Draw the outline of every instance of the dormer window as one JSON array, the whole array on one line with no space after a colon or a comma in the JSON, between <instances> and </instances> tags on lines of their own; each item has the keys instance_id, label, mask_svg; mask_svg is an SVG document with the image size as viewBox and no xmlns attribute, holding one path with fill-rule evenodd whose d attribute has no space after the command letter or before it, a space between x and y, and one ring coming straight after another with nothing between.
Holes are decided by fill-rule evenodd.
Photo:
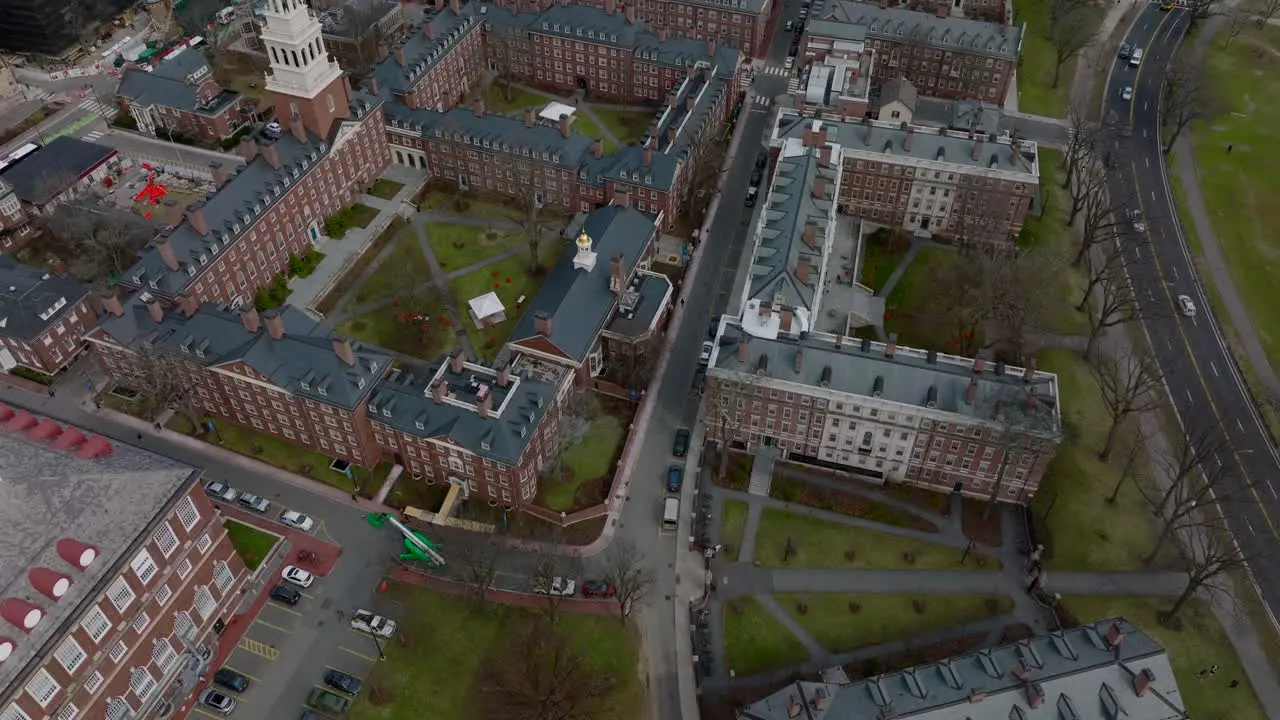
<instances>
[{"instance_id":1,"label":"dormer window","mask_svg":"<svg viewBox=\"0 0 1280 720\"><path fill-rule=\"evenodd\" d=\"M425 426L423 422L421 420L417 420L416 422L415 420L415 428L419 430L425 430Z\"/></svg>"},{"instance_id":2,"label":"dormer window","mask_svg":"<svg viewBox=\"0 0 1280 720\"><path fill-rule=\"evenodd\" d=\"M481 449L485 451L491 451L491 444L487 441L482 440L481 445Z\"/></svg>"},{"instance_id":3,"label":"dormer window","mask_svg":"<svg viewBox=\"0 0 1280 720\"><path fill-rule=\"evenodd\" d=\"M232 228L232 232L235 233L239 233L241 229L241 227L239 223L233 223Z\"/></svg>"},{"instance_id":4,"label":"dormer window","mask_svg":"<svg viewBox=\"0 0 1280 720\"><path fill-rule=\"evenodd\" d=\"M300 385L301 389L305 391L311 391L310 384L307 380L301 380Z\"/></svg>"},{"instance_id":5,"label":"dormer window","mask_svg":"<svg viewBox=\"0 0 1280 720\"><path fill-rule=\"evenodd\" d=\"M323 396L327 396L327 388L323 386L319 386L318 391L319 395Z\"/></svg>"},{"instance_id":6,"label":"dormer window","mask_svg":"<svg viewBox=\"0 0 1280 720\"><path fill-rule=\"evenodd\" d=\"M150 287L153 289L158 289L158 280L156 279L151 279L149 282Z\"/></svg>"},{"instance_id":7,"label":"dormer window","mask_svg":"<svg viewBox=\"0 0 1280 720\"><path fill-rule=\"evenodd\" d=\"M357 385L359 389L363 389L366 383L365 378L361 377L357 379Z\"/></svg>"},{"instance_id":8,"label":"dormer window","mask_svg":"<svg viewBox=\"0 0 1280 720\"><path fill-rule=\"evenodd\" d=\"M196 266L189 264L187 264L187 274L193 278L196 274Z\"/></svg>"},{"instance_id":9,"label":"dormer window","mask_svg":"<svg viewBox=\"0 0 1280 720\"><path fill-rule=\"evenodd\" d=\"M202 266L203 265L207 264L208 259L206 254L201 254L199 257L199 262Z\"/></svg>"},{"instance_id":10,"label":"dormer window","mask_svg":"<svg viewBox=\"0 0 1280 720\"><path fill-rule=\"evenodd\" d=\"M390 408L384 407L381 412L383 416L389 418L391 417L391 413Z\"/></svg>"}]
</instances>

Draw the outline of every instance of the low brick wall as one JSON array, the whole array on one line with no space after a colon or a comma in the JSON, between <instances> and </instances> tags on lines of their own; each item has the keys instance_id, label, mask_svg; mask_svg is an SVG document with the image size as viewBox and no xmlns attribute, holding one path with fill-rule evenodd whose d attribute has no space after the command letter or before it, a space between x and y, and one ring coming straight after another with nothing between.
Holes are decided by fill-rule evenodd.
<instances>
[{"instance_id":1,"label":"low brick wall","mask_svg":"<svg viewBox=\"0 0 1280 720\"><path fill-rule=\"evenodd\" d=\"M395 580L417 585L456 596L469 598L473 597L473 588L466 583L423 573L401 566L391 569L390 577ZM617 616L618 612L617 602L611 599L564 598L560 600L559 609L570 612ZM535 607L545 604L545 597L536 594L500 589L491 589L488 593L488 597L491 601L506 605L528 607Z\"/></svg>"}]
</instances>

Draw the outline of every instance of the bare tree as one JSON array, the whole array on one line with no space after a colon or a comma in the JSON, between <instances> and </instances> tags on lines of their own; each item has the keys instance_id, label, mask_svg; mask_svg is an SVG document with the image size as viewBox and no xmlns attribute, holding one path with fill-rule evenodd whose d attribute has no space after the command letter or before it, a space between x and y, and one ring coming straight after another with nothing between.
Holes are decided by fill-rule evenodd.
<instances>
[{"instance_id":1,"label":"bare tree","mask_svg":"<svg viewBox=\"0 0 1280 720\"><path fill-rule=\"evenodd\" d=\"M983 294L987 299L989 326L995 332L986 340L991 343L998 342L1017 359L1023 356L1027 337L1031 331L1043 326L1055 302L1051 293L1044 292L1044 288L1053 286L1067 262L1056 249L1045 246L1019 251L994 245L987 252L988 257L983 265L982 276Z\"/></svg>"},{"instance_id":2,"label":"bare tree","mask_svg":"<svg viewBox=\"0 0 1280 720\"><path fill-rule=\"evenodd\" d=\"M1234 599L1232 575L1238 570L1245 568L1248 558L1242 549L1234 540L1225 522L1215 508L1208 511L1219 517L1204 522L1186 532L1184 540L1187 545L1183 569L1187 577L1187 583L1168 611L1161 614L1161 623L1176 627L1179 615L1189 600L1201 591Z\"/></svg>"},{"instance_id":3,"label":"bare tree","mask_svg":"<svg viewBox=\"0 0 1280 720\"><path fill-rule=\"evenodd\" d=\"M195 396L192 390L199 382L194 369L187 361L161 352L150 347L135 350L133 360L127 368L123 368L120 382L138 393L137 399L139 412L143 419L155 421L167 410L171 410L188 420L194 429L199 429L201 415L195 404Z\"/></svg>"},{"instance_id":4,"label":"bare tree","mask_svg":"<svg viewBox=\"0 0 1280 720\"><path fill-rule=\"evenodd\" d=\"M547 222L542 210L544 202L543 177L534 164L522 161L517 163L517 182L514 186L524 217L519 221L524 234L529 255L531 271L536 274L541 270L540 249L544 233L547 229Z\"/></svg>"},{"instance_id":5,"label":"bare tree","mask_svg":"<svg viewBox=\"0 0 1280 720\"><path fill-rule=\"evenodd\" d=\"M1124 462L1121 467L1118 479L1107 499L1108 504L1114 504L1117 500L1120 492L1125 483L1134 478L1137 468L1138 461L1146 447L1147 437L1139 430L1135 430L1127 448Z\"/></svg>"},{"instance_id":6,"label":"bare tree","mask_svg":"<svg viewBox=\"0 0 1280 720\"><path fill-rule=\"evenodd\" d=\"M1125 324L1140 317L1141 308L1123 266L1113 268L1103 275L1098 284L1097 289L1088 299L1090 328L1088 332L1086 346L1082 355L1086 358L1093 357L1097 343L1107 329Z\"/></svg>"},{"instance_id":7,"label":"bare tree","mask_svg":"<svg viewBox=\"0 0 1280 720\"><path fill-rule=\"evenodd\" d=\"M1000 449L1001 457L994 482L983 512L983 519L988 518L997 505L1010 473L1017 471L1010 468L1022 465L1013 463L1015 458L1021 458L1024 454L1033 453L1040 439L1024 424L1045 407L1034 392L1034 388L1028 388L1024 397L1015 397L1011 407L1002 408L998 402L995 417L1002 427L995 439Z\"/></svg>"},{"instance_id":8,"label":"bare tree","mask_svg":"<svg viewBox=\"0 0 1280 720\"><path fill-rule=\"evenodd\" d=\"M1083 199L1081 221L1078 234L1079 242L1072 263L1075 267L1080 267L1094 247L1116 238L1117 231L1127 223L1129 209L1135 207L1134 197L1127 190L1123 196L1115 196L1110 188L1103 181L1101 185L1089 180L1089 192ZM1107 178L1107 170L1103 167L1094 165L1086 172ZM1135 239L1143 243L1147 242L1145 234L1138 233Z\"/></svg>"},{"instance_id":9,"label":"bare tree","mask_svg":"<svg viewBox=\"0 0 1280 720\"><path fill-rule=\"evenodd\" d=\"M608 549L605 559L605 581L613 586L619 611L619 620L623 622L634 604L643 600L655 581L654 573L645 565L645 558L636 545L629 540L622 538L615 538Z\"/></svg>"},{"instance_id":10,"label":"bare tree","mask_svg":"<svg viewBox=\"0 0 1280 720\"><path fill-rule=\"evenodd\" d=\"M1092 205L1104 202L1108 191L1108 173L1095 149L1089 149L1086 155L1082 157L1070 183L1067 187L1071 200L1068 216L1067 226L1072 228L1080 214Z\"/></svg>"},{"instance_id":11,"label":"bare tree","mask_svg":"<svg viewBox=\"0 0 1280 720\"><path fill-rule=\"evenodd\" d=\"M1280 0L1259 0L1252 8L1259 27L1265 26L1280 13Z\"/></svg>"},{"instance_id":12,"label":"bare tree","mask_svg":"<svg viewBox=\"0 0 1280 720\"><path fill-rule=\"evenodd\" d=\"M592 720L600 716L615 685L612 676L590 666L574 648L567 637L551 622L540 618L531 621L489 658L481 676L486 717L495 720Z\"/></svg>"},{"instance_id":13,"label":"bare tree","mask_svg":"<svg viewBox=\"0 0 1280 720\"><path fill-rule=\"evenodd\" d=\"M1218 4L1218 0L1184 0L1184 7L1191 13L1192 21L1201 20L1220 14L1220 9Z\"/></svg>"},{"instance_id":14,"label":"bare tree","mask_svg":"<svg viewBox=\"0 0 1280 720\"><path fill-rule=\"evenodd\" d=\"M1147 501L1152 505L1154 513L1158 516L1163 516L1166 510L1188 480L1196 472L1210 459L1215 457L1225 444L1222 436L1217 427L1208 422L1200 422L1180 437L1171 454L1163 458L1163 465L1170 478L1169 486L1157 496L1146 496Z\"/></svg>"},{"instance_id":15,"label":"bare tree","mask_svg":"<svg viewBox=\"0 0 1280 720\"><path fill-rule=\"evenodd\" d=\"M645 388L649 384L661 353L665 336L655 334L624 350L618 350L610 353L607 371L608 376L626 388Z\"/></svg>"},{"instance_id":16,"label":"bare tree","mask_svg":"<svg viewBox=\"0 0 1280 720\"><path fill-rule=\"evenodd\" d=\"M700 220L699 210L703 210L709 205L710 197L714 193L727 149L726 143L717 138L704 138L699 142L694 144L686 162L690 164L689 177L681 203L681 214L690 221ZM713 127L706 132L715 132Z\"/></svg>"},{"instance_id":17,"label":"bare tree","mask_svg":"<svg viewBox=\"0 0 1280 720\"><path fill-rule=\"evenodd\" d=\"M1163 116L1168 137L1163 152L1168 155L1184 129L1193 121L1212 116L1215 112L1215 98L1203 64L1194 64L1182 58L1176 58L1167 70L1164 81L1163 104Z\"/></svg>"},{"instance_id":18,"label":"bare tree","mask_svg":"<svg viewBox=\"0 0 1280 720\"><path fill-rule=\"evenodd\" d=\"M706 409L705 416L708 420L709 435L719 443L719 460L715 476L722 480L727 478L730 446L745 427L744 414L738 404L751 394L751 388L754 384L749 375L740 375L734 379L710 376L707 378L704 399Z\"/></svg>"},{"instance_id":19,"label":"bare tree","mask_svg":"<svg viewBox=\"0 0 1280 720\"><path fill-rule=\"evenodd\" d=\"M1084 256L1086 282L1075 308L1079 312L1084 312L1099 289L1114 278L1124 279L1127 255L1133 255L1136 260L1138 253L1149 245L1148 237L1145 233L1131 232L1118 232L1114 223L1100 231L1102 235L1091 241L1097 245L1092 251Z\"/></svg>"},{"instance_id":20,"label":"bare tree","mask_svg":"<svg viewBox=\"0 0 1280 720\"><path fill-rule=\"evenodd\" d=\"M478 609L484 609L487 605L489 590L493 587L497 574L502 545L493 534L483 533L466 533L461 542L457 544L457 556L463 568L463 580L471 589L471 596Z\"/></svg>"},{"instance_id":21,"label":"bare tree","mask_svg":"<svg viewBox=\"0 0 1280 720\"><path fill-rule=\"evenodd\" d=\"M1049 39L1054 51L1054 72L1051 88L1057 88L1060 82L1062 69L1066 63L1076 58L1093 43L1094 28L1084 12L1075 12L1057 20L1051 26Z\"/></svg>"},{"instance_id":22,"label":"bare tree","mask_svg":"<svg viewBox=\"0 0 1280 720\"><path fill-rule=\"evenodd\" d=\"M1185 529L1201 530L1207 514L1218 514L1222 506L1232 501L1233 497L1227 485L1232 476L1228 468L1216 460L1216 455L1210 455L1182 475L1171 482L1156 510L1162 524L1152 548L1143 559L1144 565L1151 565L1171 538ZM1214 457L1215 463L1206 462Z\"/></svg>"},{"instance_id":23,"label":"bare tree","mask_svg":"<svg viewBox=\"0 0 1280 720\"><path fill-rule=\"evenodd\" d=\"M1063 179L1061 186L1064 190L1070 187L1078 170L1094 157L1096 148L1095 139L1097 128L1088 118L1086 110L1078 105L1073 105L1068 108L1068 141L1064 150L1062 160Z\"/></svg>"},{"instance_id":24,"label":"bare tree","mask_svg":"<svg viewBox=\"0 0 1280 720\"><path fill-rule=\"evenodd\" d=\"M990 243L965 244L959 251L948 256L946 260L932 266L926 286L930 291L929 315L922 319L930 328L930 335L945 340L947 351L960 355L970 355L977 349L983 324L992 317L992 308L989 304L986 279L998 260Z\"/></svg>"},{"instance_id":25,"label":"bare tree","mask_svg":"<svg viewBox=\"0 0 1280 720\"><path fill-rule=\"evenodd\" d=\"M562 527L548 525L548 529L537 534L533 548L533 565L530 575L535 591L544 597L543 607L546 620L553 624L558 620L560 603L566 597L563 593L578 564L576 559L559 554L557 550L563 539Z\"/></svg>"},{"instance_id":26,"label":"bare tree","mask_svg":"<svg viewBox=\"0 0 1280 720\"><path fill-rule=\"evenodd\" d=\"M133 262L138 252L155 235L155 227L129 212L104 210L89 203L76 201L60 205L55 213L49 216L49 229L57 239L69 244L70 257L62 258L79 275L91 275L105 280L107 276L120 276Z\"/></svg>"},{"instance_id":27,"label":"bare tree","mask_svg":"<svg viewBox=\"0 0 1280 720\"><path fill-rule=\"evenodd\" d=\"M1109 460L1120 428L1130 416L1161 407L1164 403L1163 377L1155 357L1147 351L1130 351L1115 359L1096 358L1089 365L1108 413L1110 423L1103 446L1098 456L1103 461Z\"/></svg>"},{"instance_id":28,"label":"bare tree","mask_svg":"<svg viewBox=\"0 0 1280 720\"><path fill-rule=\"evenodd\" d=\"M1092 7L1090 0L1050 0L1049 7L1051 21L1046 30L1046 39L1053 40L1053 27L1075 15L1077 11Z\"/></svg>"},{"instance_id":29,"label":"bare tree","mask_svg":"<svg viewBox=\"0 0 1280 720\"><path fill-rule=\"evenodd\" d=\"M1229 48L1234 41L1247 27L1247 22L1250 16L1246 10L1237 7L1228 12L1229 22L1225 34L1226 38L1224 44L1224 48Z\"/></svg>"}]
</instances>

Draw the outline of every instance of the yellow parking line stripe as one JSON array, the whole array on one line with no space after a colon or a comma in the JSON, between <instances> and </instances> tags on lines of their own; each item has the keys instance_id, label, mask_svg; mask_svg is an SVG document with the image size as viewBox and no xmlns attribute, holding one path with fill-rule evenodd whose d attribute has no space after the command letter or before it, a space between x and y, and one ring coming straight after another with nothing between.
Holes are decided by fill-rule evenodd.
<instances>
[{"instance_id":1,"label":"yellow parking line stripe","mask_svg":"<svg viewBox=\"0 0 1280 720\"><path fill-rule=\"evenodd\" d=\"M361 675L356 673L351 672L347 670L330 665L326 665L326 669L337 671L356 678L363 679Z\"/></svg>"},{"instance_id":2,"label":"yellow parking line stripe","mask_svg":"<svg viewBox=\"0 0 1280 720\"><path fill-rule=\"evenodd\" d=\"M265 606L271 608L275 610L286 612L299 617L303 617L303 614L287 607L282 606L278 604L272 604L270 603Z\"/></svg>"},{"instance_id":3,"label":"yellow parking line stripe","mask_svg":"<svg viewBox=\"0 0 1280 720\"><path fill-rule=\"evenodd\" d=\"M300 590L299 593L302 596L307 598L314 599L315 596L308 593Z\"/></svg>"},{"instance_id":4,"label":"yellow parking line stripe","mask_svg":"<svg viewBox=\"0 0 1280 720\"><path fill-rule=\"evenodd\" d=\"M222 667L233 671L245 676L246 677L255 682L260 682L260 680L254 676L247 673L229 664L224 664Z\"/></svg>"},{"instance_id":5,"label":"yellow parking line stripe","mask_svg":"<svg viewBox=\"0 0 1280 720\"><path fill-rule=\"evenodd\" d=\"M288 634L292 634L292 630L287 629L273 624L257 618L254 623L256 625L262 625L271 629Z\"/></svg>"},{"instance_id":6,"label":"yellow parking line stripe","mask_svg":"<svg viewBox=\"0 0 1280 720\"><path fill-rule=\"evenodd\" d=\"M344 646L339 646L339 649L366 660L372 662L377 662L376 658L366 654L347 648Z\"/></svg>"},{"instance_id":7,"label":"yellow parking line stripe","mask_svg":"<svg viewBox=\"0 0 1280 720\"><path fill-rule=\"evenodd\" d=\"M212 714L203 710L198 706L193 707L193 712L195 712L215 720L225 720L222 716Z\"/></svg>"},{"instance_id":8,"label":"yellow parking line stripe","mask_svg":"<svg viewBox=\"0 0 1280 720\"><path fill-rule=\"evenodd\" d=\"M277 649L259 641L247 637L243 637L237 647L259 656L272 661L278 657L279 653Z\"/></svg>"}]
</instances>

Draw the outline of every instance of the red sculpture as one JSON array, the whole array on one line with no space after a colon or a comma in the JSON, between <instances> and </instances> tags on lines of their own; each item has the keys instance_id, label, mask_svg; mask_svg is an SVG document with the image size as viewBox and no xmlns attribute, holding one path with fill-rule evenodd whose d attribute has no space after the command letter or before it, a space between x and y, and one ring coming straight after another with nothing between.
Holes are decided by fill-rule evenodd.
<instances>
[{"instance_id":1,"label":"red sculpture","mask_svg":"<svg viewBox=\"0 0 1280 720\"><path fill-rule=\"evenodd\" d=\"M155 173L150 171L145 185L135 197L135 202L145 200L151 205L158 205L167 193L167 189L166 185L155 182Z\"/></svg>"}]
</instances>

